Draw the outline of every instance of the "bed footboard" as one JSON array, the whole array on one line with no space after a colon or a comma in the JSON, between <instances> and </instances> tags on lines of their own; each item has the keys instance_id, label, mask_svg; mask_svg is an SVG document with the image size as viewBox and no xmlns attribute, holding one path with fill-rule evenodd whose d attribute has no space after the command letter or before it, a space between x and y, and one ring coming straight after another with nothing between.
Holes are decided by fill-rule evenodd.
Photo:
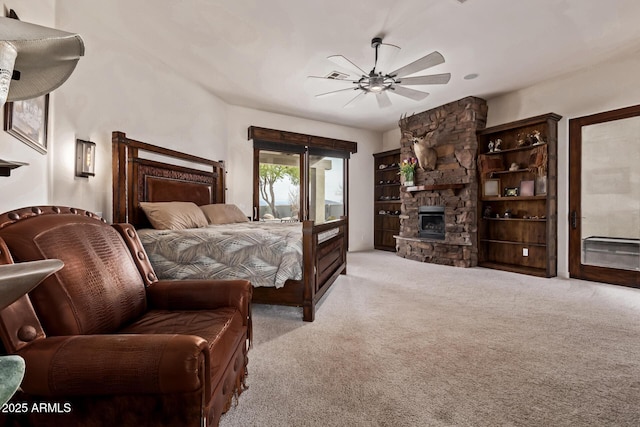
<instances>
[{"instance_id":1,"label":"bed footboard","mask_svg":"<svg viewBox=\"0 0 640 427\"><path fill-rule=\"evenodd\" d=\"M342 217L338 220L330 221L322 224L314 225L314 221L303 221L303 281L304 285L303 296L303 321L314 321L316 304L337 278L341 274L346 274L348 242L348 217Z\"/></svg>"}]
</instances>

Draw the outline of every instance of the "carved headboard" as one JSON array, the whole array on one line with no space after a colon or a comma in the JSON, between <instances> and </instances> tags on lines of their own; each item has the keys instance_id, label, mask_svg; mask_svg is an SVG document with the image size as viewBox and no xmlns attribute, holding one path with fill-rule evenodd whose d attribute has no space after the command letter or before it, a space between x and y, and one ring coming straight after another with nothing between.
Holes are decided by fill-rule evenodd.
<instances>
[{"instance_id":1,"label":"carved headboard","mask_svg":"<svg viewBox=\"0 0 640 427\"><path fill-rule=\"evenodd\" d=\"M147 218L138 203L142 202L190 201L202 205L225 202L224 161L214 161L127 138L124 132L115 131L112 133L113 223L129 223L138 228L150 227ZM166 161L154 160L159 158L166 159ZM181 166L177 164L188 164L188 166Z\"/></svg>"}]
</instances>

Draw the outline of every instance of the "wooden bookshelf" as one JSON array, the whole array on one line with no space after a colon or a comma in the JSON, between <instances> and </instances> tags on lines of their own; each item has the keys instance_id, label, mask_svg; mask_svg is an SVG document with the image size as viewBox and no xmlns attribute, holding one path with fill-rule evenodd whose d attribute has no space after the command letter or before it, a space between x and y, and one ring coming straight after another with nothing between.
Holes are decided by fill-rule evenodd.
<instances>
[{"instance_id":1,"label":"wooden bookshelf","mask_svg":"<svg viewBox=\"0 0 640 427\"><path fill-rule=\"evenodd\" d=\"M551 113L477 131L479 148L478 163L479 182L478 241L478 266L544 277L552 277L557 275L557 123L562 117ZM500 140L499 149L494 149ZM537 138L532 135L539 133Z\"/></svg>"},{"instance_id":2,"label":"wooden bookshelf","mask_svg":"<svg viewBox=\"0 0 640 427\"><path fill-rule=\"evenodd\" d=\"M401 185L399 173L400 153L400 149L392 150L374 154L374 175L375 179L374 186L374 245L375 249L391 251L396 251L396 244L394 236L399 234L400 224L400 211L401 207L400 192Z\"/></svg>"}]
</instances>

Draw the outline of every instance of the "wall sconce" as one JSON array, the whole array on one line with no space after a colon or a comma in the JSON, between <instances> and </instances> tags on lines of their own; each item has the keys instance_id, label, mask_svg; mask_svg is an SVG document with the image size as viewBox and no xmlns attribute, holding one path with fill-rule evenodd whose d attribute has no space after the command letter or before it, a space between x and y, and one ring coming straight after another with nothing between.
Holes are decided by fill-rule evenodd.
<instances>
[{"instance_id":1,"label":"wall sconce","mask_svg":"<svg viewBox=\"0 0 640 427\"><path fill-rule=\"evenodd\" d=\"M95 176L95 160L96 144L92 142L78 139L76 141L76 176L83 177Z\"/></svg>"}]
</instances>

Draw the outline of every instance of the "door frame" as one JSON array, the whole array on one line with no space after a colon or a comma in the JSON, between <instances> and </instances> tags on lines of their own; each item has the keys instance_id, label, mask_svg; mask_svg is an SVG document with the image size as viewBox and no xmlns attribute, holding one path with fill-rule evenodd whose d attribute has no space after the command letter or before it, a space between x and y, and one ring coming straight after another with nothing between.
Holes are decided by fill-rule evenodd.
<instances>
[{"instance_id":1,"label":"door frame","mask_svg":"<svg viewBox=\"0 0 640 427\"><path fill-rule=\"evenodd\" d=\"M570 277L575 278L640 288L640 272L636 271L616 269L582 264L581 225L581 203L582 141L582 127L595 124L640 116L640 105L629 107L576 118L569 120L569 250L569 269Z\"/></svg>"}]
</instances>

